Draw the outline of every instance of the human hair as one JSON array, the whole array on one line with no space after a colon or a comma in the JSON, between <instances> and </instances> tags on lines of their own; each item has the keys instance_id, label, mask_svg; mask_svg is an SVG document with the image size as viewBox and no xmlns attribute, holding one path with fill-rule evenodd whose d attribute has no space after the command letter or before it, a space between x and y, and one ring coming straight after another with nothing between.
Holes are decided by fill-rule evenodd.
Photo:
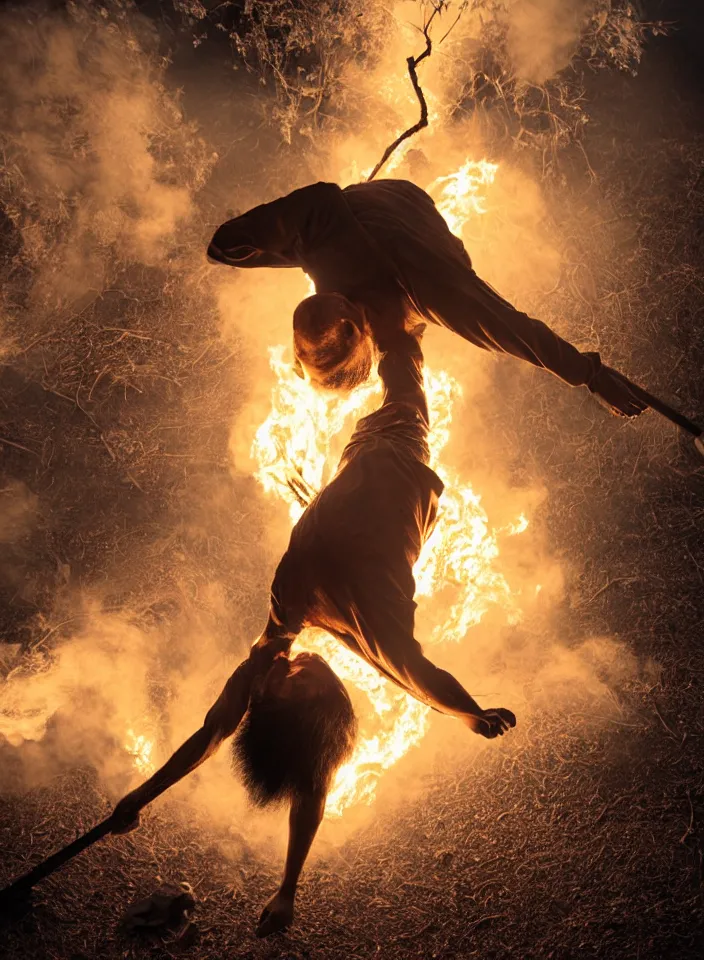
<instances>
[{"instance_id":1,"label":"human hair","mask_svg":"<svg viewBox=\"0 0 704 960\"><path fill-rule=\"evenodd\" d=\"M233 766L242 778L252 801L258 806L276 805L310 792L327 792L337 770L352 751L356 735L356 720L351 702L343 686L336 679L325 690L309 697L285 699L264 694L252 696L248 709L232 742Z\"/></svg>"},{"instance_id":2,"label":"human hair","mask_svg":"<svg viewBox=\"0 0 704 960\"><path fill-rule=\"evenodd\" d=\"M338 391L350 391L365 382L369 377L372 369L373 357L373 352L370 344L365 343L362 347L358 347L353 357L335 367L330 373L319 375L320 385L326 389Z\"/></svg>"},{"instance_id":3,"label":"human hair","mask_svg":"<svg viewBox=\"0 0 704 960\"><path fill-rule=\"evenodd\" d=\"M374 350L366 323L363 309L340 294L314 294L302 301L295 309L293 319L295 356L316 385L331 390L350 390L368 379L372 366Z\"/></svg>"}]
</instances>

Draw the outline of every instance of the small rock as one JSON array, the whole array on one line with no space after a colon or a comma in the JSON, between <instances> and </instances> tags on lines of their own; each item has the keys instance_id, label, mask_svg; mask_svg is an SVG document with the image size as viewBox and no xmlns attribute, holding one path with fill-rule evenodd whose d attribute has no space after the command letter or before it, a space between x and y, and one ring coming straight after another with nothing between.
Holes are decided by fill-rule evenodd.
<instances>
[{"instance_id":1,"label":"small rock","mask_svg":"<svg viewBox=\"0 0 704 960\"><path fill-rule=\"evenodd\" d=\"M188 884L163 884L149 897L135 901L126 910L122 924L127 931L148 930L154 932L182 932L189 924L188 915L195 905L195 899Z\"/></svg>"}]
</instances>

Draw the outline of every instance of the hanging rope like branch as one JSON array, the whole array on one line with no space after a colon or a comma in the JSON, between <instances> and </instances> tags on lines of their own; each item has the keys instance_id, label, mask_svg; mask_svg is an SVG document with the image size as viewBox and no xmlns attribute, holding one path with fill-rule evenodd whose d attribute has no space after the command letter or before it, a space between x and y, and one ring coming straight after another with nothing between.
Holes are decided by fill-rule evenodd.
<instances>
[{"instance_id":1,"label":"hanging rope like branch","mask_svg":"<svg viewBox=\"0 0 704 960\"><path fill-rule=\"evenodd\" d=\"M428 126L428 110L426 101L418 80L416 69L423 60L430 56L432 49L432 43L429 31L432 23L437 14L441 12L445 4L445 0L440 0L424 26L422 32L426 42L426 48L418 57L407 57L407 66L412 85L420 106L420 119L400 135L387 147L382 157L367 178L367 182L372 180L399 146L406 140L422 129Z\"/></svg>"}]
</instances>

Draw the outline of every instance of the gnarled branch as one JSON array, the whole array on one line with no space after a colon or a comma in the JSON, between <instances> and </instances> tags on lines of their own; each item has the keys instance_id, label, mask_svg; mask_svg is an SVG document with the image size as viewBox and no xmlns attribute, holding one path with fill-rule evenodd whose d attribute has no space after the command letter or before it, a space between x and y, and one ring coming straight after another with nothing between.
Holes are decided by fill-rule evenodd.
<instances>
[{"instance_id":1,"label":"gnarled branch","mask_svg":"<svg viewBox=\"0 0 704 960\"><path fill-rule=\"evenodd\" d=\"M420 119L396 138L386 149L382 157L367 178L367 182L372 180L399 146L403 142L428 125L428 110L426 101L418 80L416 69L419 64L432 53L432 43L429 31L432 23L437 14L441 12L445 4L445 0L440 0L425 24L422 31L426 42L426 46L423 52L416 57L407 57L407 66L412 85L420 106Z\"/></svg>"}]
</instances>

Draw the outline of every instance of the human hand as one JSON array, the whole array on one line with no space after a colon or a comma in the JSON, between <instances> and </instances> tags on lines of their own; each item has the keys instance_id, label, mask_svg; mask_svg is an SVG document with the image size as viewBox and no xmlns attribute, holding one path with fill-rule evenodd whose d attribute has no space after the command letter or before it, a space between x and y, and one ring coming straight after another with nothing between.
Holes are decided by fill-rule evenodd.
<instances>
[{"instance_id":1,"label":"human hand","mask_svg":"<svg viewBox=\"0 0 704 960\"><path fill-rule=\"evenodd\" d=\"M590 384L589 388L603 406L616 416L631 418L636 416L648 409L648 405L639 398L632 388L630 382L615 370L607 366L602 366Z\"/></svg>"},{"instance_id":2,"label":"human hand","mask_svg":"<svg viewBox=\"0 0 704 960\"><path fill-rule=\"evenodd\" d=\"M140 812L142 805L138 798L137 791L134 791L120 800L112 814L111 819L113 825L111 831L114 834L125 834L131 832L140 826Z\"/></svg>"},{"instance_id":3,"label":"human hand","mask_svg":"<svg viewBox=\"0 0 704 960\"><path fill-rule=\"evenodd\" d=\"M516 717L510 710L503 708L494 708L483 711L481 715L472 719L475 721L472 728L474 732L488 739L492 739L503 735L507 730L516 726Z\"/></svg>"},{"instance_id":4,"label":"human hand","mask_svg":"<svg viewBox=\"0 0 704 960\"><path fill-rule=\"evenodd\" d=\"M256 937L263 938L275 933L283 931L292 924L294 913L294 896L282 894L280 890L266 904L260 917L256 932Z\"/></svg>"}]
</instances>

